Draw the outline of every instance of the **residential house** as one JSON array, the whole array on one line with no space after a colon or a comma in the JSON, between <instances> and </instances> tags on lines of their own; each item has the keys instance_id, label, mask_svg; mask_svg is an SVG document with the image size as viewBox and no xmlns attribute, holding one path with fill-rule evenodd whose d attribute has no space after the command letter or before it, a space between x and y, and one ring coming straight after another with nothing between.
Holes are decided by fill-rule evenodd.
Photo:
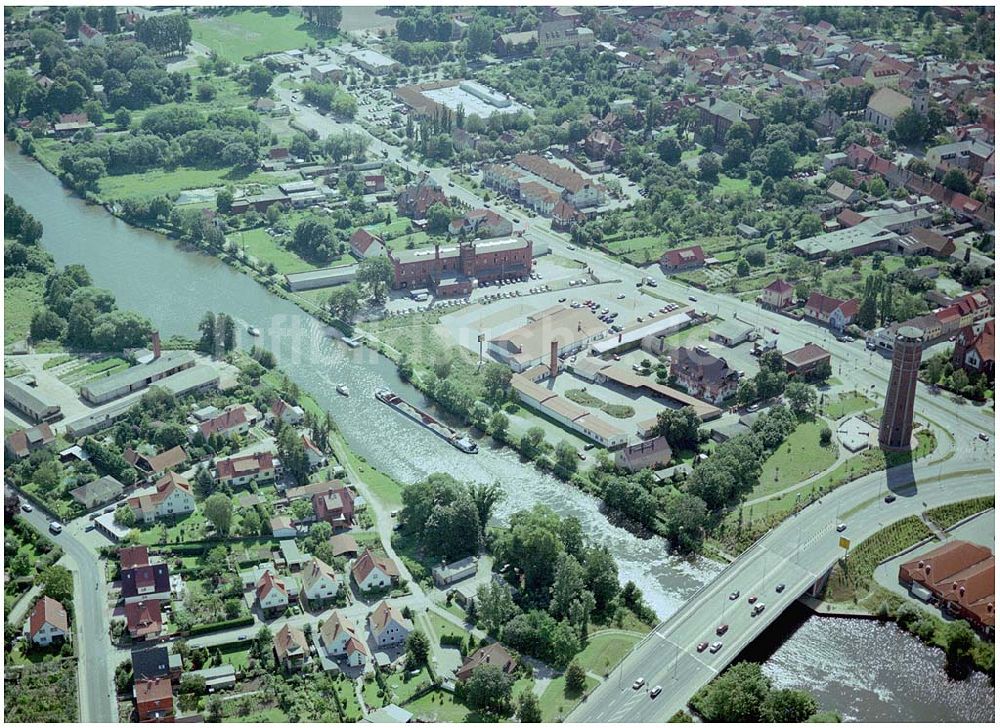
<instances>
[{"instance_id":1,"label":"residential house","mask_svg":"<svg viewBox=\"0 0 1000 728\"><path fill-rule=\"evenodd\" d=\"M128 498L127 503L140 523L149 523L165 517L189 514L195 511L195 498L189 481L181 475L171 472L161 478L153 485L138 491Z\"/></svg>"},{"instance_id":2,"label":"residential house","mask_svg":"<svg viewBox=\"0 0 1000 728\"><path fill-rule=\"evenodd\" d=\"M683 248L670 250L663 253L660 260L660 264L666 273L672 273L699 268L705 265L706 257L704 252L701 246L696 245Z\"/></svg>"},{"instance_id":3,"label":"residential house","mask_svg":"<svg viewBox=\"0 0 1000 728\"><path fill-rule=\"evenodd\" d=\"M383 554L376 555L369 547L355 561L351 568L352 577L360 590L364 592L380 589L386 589L398 582L400 574L398 567L389 557Z\"/></svg>"},{"instance_id":4,"label":"residential house","mask_svg":"<svg viewBox=\"0 0 1000 728\"><path fill-rule=\"evenodd\" d=\"M615 466L633 473L647 468L657 470L668 466L672 457L672 451L664 436L660 436L647 440L641 441L635 444L631 444L615 452Z\"/></svg>"},{"instance_id":5,"label":"residential house","mask_svg":"<svg viewBox=\"0 0 1000 728\"><path fill-rule=\"evenodd\" d=\"M995 320L991 319L985 322L980 322L963 328L956 337L952 358L954 366L963 368L970 374L985 374L991 382L995 372Z\"/></svg>"},{"instance_id":6,"label":"residential house","mask_svg":"<svg viewBox=\"0 0 1000 728\"><path fill-rule=\"evenodd\" d=\"M310 470L314 470L326 466L328 462L328 458L323 452L311 439L308 435L304 434L301 437L307 458Z\"/></svg>"},{"instance_id":7,"label":"residential house","mask_svg":"<svg viewBox=\"0 0 1000 728\"><path fill-rule=\"evenodd\" d=\"M699 117L696 128L700 129L707 125L713 128L715 143L722 144L725 140L726 134L734 123L743 122L749 126L754 137L758 134L762 125L762 119L738 103L710 97L695 104Z\"/></svg>"},{"instance_id":8,"label":"residential house","mask_svg":"<svg viewBox=\"0 0 1000 728\"><path fill-rule=\"evenodd\" d=\"M111 476L104 476L73 489L70 492L74 499L88 511L119 499L124 494L124 485Z\"/></svg>"},{"instance_id":9,"label":"residential house","mask_svg":"<svg viewBox=\"0 0 1000 728\"><path fill-rule=\"evenodd\" d=\"M138 718L140 722L159 722L171 717L174 712L174 705L172 684L169 678L162 677L149 680L137 680L134 686L134 696L136 704Z\"/></svg>"},{"instance_id":10,"label":"residential house","mask_svg":"<svg viewBox=\"0 0 1000 728\"><path fill-rule=\"evenodd\" d=\"M47 596L36 601L25 625L25 631L28 638L34 643L41 646L47 646L58 640L65 640L69 635L69 625L67 611L61 603Z\"/></svg>"},{"instance_id":11,"label":"residential house","mask_svg":"<svg viewBox=\"0 0 1000 728\"><path fill-rule=\"evenodd\" d=\"M684 387L689 394L717 405L722 403L727 398L736 394L739 384L739 372L730 368L725 359L711 355L706 347L699 345L691 349L680 347L672 352L671 376L675 377L678 384Z\"/></svg>"},{"instance_id":12,"label":"residential house","mask_svg":"<svg viewBox=\"0 0 1000 728\"><path fill-rule=\"evenodd\" d=\"M303 408L297 405L291 405L284 400L279 398L271 406L265 417L268 424L273 424L278 421L294 426L300 424L304 419L304 412Z\"/></svg>"},{"instance_id":13,"label":"residential house","mask_svg":"<svg viewBox=\"0 0 1000 728\"><path fill-rule=\"evenodd\" d=\"M858 312L860 306L857 299L844 300L828 296L818 291L811 291L804 308L804 316L828 325L837 330L841 330L852 323Z\"/></svg>"},{"instance_id":14,"label":"residential house","mask_svg":"<svg viewBox=\"0 0 1000 728\"><path fill-rule=\"evenodd\" d=\"M349 242L351 253L360 260L368 258L381 257L386 254L386 245L384 240L379 236L374 234L363 228L359 228L352 235Z\"/></svg>"},{"instance_id":15,"label":"residential house","mask_svg":"<svg viewBox=\"0 0 1000 728\"><path fill-rule=\"evenodd\" d=\"M588 157L594 160L602 160L609 163L613 163L619 160L625 149L624 145L615 137L603 130L595 129L588 134L583 143L584 150Z\"/></svg>"},{"instance_id":16,"label":"residential house","mask_svg":"<svg viewBox=\"0 0 1000 728\"><path fill-rule=\"evenodd\" d=\"M124 609L127 631L132 639L138 641L156 638L161 634L163 627L160 599L146 599L125 604Z\"/></svg>"},{"instance_id":17,"label":"residential house","mask_svg":"<svg viewBox=\"0 0 1000 728\"><path fill-rule=\"evenodd\" d=\"M360 547L354 537L348 533L342 533L331 536L329 540L333 556L335 557L346 556L350 558L356 557L360 551Z\"/></svg>"},{"instance_id":18,"label":"residential house","mask_svg":"<svg viewBox=\"0 0 1000 728\"><path fill-rule=\"evenodd\" d=\"M860 201L863 196L860 191L842 183L834 181L826 190L827 195L836 201L848 205L852 205Z\"/></svg>"},{"instance_id":19,"label":"residential house","mask_svg":"<svg viewBox=\"0 0 1000 728\"><path fill-rule=\"evenodd\" d=\"M123 456L128 463L149 477L159 477L168 471L181 465L188 460L188 456L184 449L179 445L153 456L148 456L138 452L129 447L124 450Z\"/></svg>"},{"instance_id":20,"label":"residential house","mask_svg":"<svg viewBox=\"0 0 1000 728\"><path fill-rule=\"evenodd\" d=\"M298 533L296 528L293 524L291 517L283 515L279 515L270 518L269 523L273 536L277 538L295 538Z\"/></svg>"},{"instance_id":21,"label":"residential house","mask_svg":"<svg viewBox=\"0 0 1000 728\"><path fill-rule=\"evenodd\" d=\"M310 650L308 642L304 633L301 629L285 624L273 637L273 648L279 665L287 672L301 669L308 661Z\"/></svg>"},{"instance_id":22,"label":"residential house","mask_svg":"<svg viewBox=\"0 0 1000 728\"><path fill-rule=\"evenodd\" d=\"M402 644L413 629L413 623L404 617L396 605L390 605L388 601L382 600L374 609L368 618L370 632L376 645L380 647L387 647Z\"/></svg>"},{"instance_id":23,"label":"residential house","mask_svg":"<svg viewBox=\"0 0 1000 728\"><path fill-rule=\"evenodd\" d=\"M318 520L328 522L335 528L349 528L353 522L355 497L353 493L348 487L342 485L334 486L332 481L324 492L315 493L312 497L313 510Z\"/></svg>"},{"instance_id":24,"label":"residential house","mask_svg":"<svg viewBox=\"0 0 1000 728\"><path fill-rule=\"evenodd\" d=\"M304 596L310 604L321 604L336 597L340 588L340 577L334 569L319 558L314 556L303 568L301 575Z\"/></svg>"},{"instance_id":25,"label":"residential house","mask_svg":"<svg viewBox=\"0 0 1000 728\"><path fill-rule=\"evenodd\" d=\"M247 419L244 407L236 406L225 411L217 416L191 427L192 436L199 433L206 439L215 434L225 437L230 437L234 435L243 435L250 429L250 423Z\"/></svg>"},{"instance_id":26,"label":"residential house","mask_svg":"<svg viewBox=\"0 0 1000 728\"><path fill-rule=\"evenodd\" d=\"M801 375L808 378L821 364L829 364L831 359L830 353L818 345L809 342L802 347L786 353L782 357L785 363L787 373L791 375Z\"/></svg>"},{"instance_id":27,"label":"residential house","mask_svg":"<svg viewBox=\"0 0 1000 728\"><path fill-rule=\"evenodd\" d=\"M466 657L463 663L455 672L456 679L460 682L466 681L477 667L488 665L498 667L503 673L512 674L517 668L517 660L505 647L498 642L494 642L480 648Z\"/></svg>"},{"instance_id":28,"label":"residential house","mask_svg":"<svg viewBox=\"0 0 1000 728\"><path fill-rule=\"evenodd\" d=\"M452 220L448 229L449 234L457 236L462 235L469 237L479 237L490 238L508 236L513 233L513 225L511 221L488 209L477 209L466 213L463 217Z\"/></svg>"},{"instance_id":29,"label":"residential house","mask_svg":"<svg viewBox=\"0 0 1000 728\"><path fill-rule=\"evenodd\" d=\"M34 451L52 444L56 439L48 423L43 423L36 426L15 431L5 438L5 452L9 458L16 460L26 457Z\"/></svg>"},{"instance_id":30,"label":"residential house","mask_svg":"<svg viewBox=\"0 0 1000 728\"><path fill-rule=\"evenodd\" d=\"M81 45L87 47L91 46L102 47L106 44L105 34L86 23L82 23L79 28L78 35Z\"/></svg>"},{"instance_id":31,"label":"residential house","mask_svg":"<svg viewBox=\"0 0 1000 728\"><path fill-rule=\"evenodd\" d=\"M761 295L761 301L764 306L776 310L782 310L793 304L794 296L794 286L781 278L777 278L764 288Z\"/></svg>"},{"instance_id":32,"label":"residential house","mask_svg":"<svg viewBox=\"0 0 1000 728\"><path fill-rule=\"evenodd\" d=\"M424 176L420 181L403 189L397 199L397 213L415 220L425 219L431 206L435 204L448 204L448 199L439 185L428 176Z\"/></svg>"},{"instance_id":33,"label":"residential house","mask_svg":"<svg viewBox=\"0 0 1000 728\"><path fill-rule=\"evenodd\" d=\"M118 555L121 571L149 565L148 546L131 546L119 549Z\"/></svg>"},{"instance_id":34,"label":"residential house","mask_svg":"<svg viewBox=\"0 0 1000 728\"><path fill-rule=\"evenodd\" d=\"M166 646L155 647L142 646L131 650L132 673L136 681L164 678L176 682L180 679L183 668L183 661L180 654L171 654Z\"/></svg>"},{"instance_id":35,"label":"residential house","mask_svg":"<svg viewBox=\"0 0 1000 728\"><path fill-rule=\"evenodd\" d=\"M256 597L258 605L265 614L282 612L289 606L289 591L284 581L275 576L272 570L265 570L256 584Z\"/></svg>"},{"instance_id":36,"label":"residential house","mask_svg":"<svg viewBox=\"0 0 1000 728\"><path fill-rule=\"evenodd\" d=\"M253 482L265 482L273 480L275 476L275 465L273 452L263 451L225 459L217 461L215 479L222 486L237 487Z\"/></svg>"},{"instance_id":37,"label":"residential house","mask_svg":"<svg viewBox=\"0 0 1000 728\"><path fill-rule=\"evenodd\" d=\"M364 641L358 634L354 624L339 611L334 611L331 615L322 625L320 629L320 638L328 655L335 658L346 658L347 663L353 667L364 666L368 656L368 651Z\"/></svg>"},{"instance_id":38,"label":"residential house","mask_svg":"<svg viewBox=\"0 0 1000 728\"><path fill-rule=\"evenodd\" d=\"M167 564L148 564L127 569L122 569L120 579L121 586L120 591L125 604L134 603L154 599L162 601L170 600L171 594L170 572Z\"/></svg>"}]
</instances>

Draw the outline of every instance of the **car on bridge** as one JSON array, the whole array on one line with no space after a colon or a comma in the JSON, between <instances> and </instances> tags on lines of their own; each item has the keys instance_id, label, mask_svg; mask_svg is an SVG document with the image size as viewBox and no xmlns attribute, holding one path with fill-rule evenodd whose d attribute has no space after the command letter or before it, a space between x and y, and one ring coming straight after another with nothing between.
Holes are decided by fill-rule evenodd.
<instances>
[{"instance_id":1,"label":"car on bridge","mask_svg":"<svg viewBox=\"0 0 1000 728\"><path fill-rule=\"evenodd\" d=\"M783 583L779 583L776 588L776 592L778 593L782 593L783 592L785 588L785 584Z\"/></svg>"},{"instance_id":2,"label":"car on bridge","mask_svg":"<svg viewBox=\"0 0 1000 728\"><path fill-rule=\"evenodd\" d=\"M733 591L729 596L730 601L734 601L739 598L740 594L739 590L735 590L737 591Z\"/></svg>"},{"instance_id":3,"label":"car on bridge","mask_svg":"<svg viewBox=\"0 0 1000 728\"><path fill-rule=\"evenodd\" d=\"M896 499L896 495L889 493L891 494L887 494L884 498L884 502L888 504L889 504L893 503Z\"/></svg>"},{"instance_id":4,"label":"car on bridge","mask_svg":"<svg viewBox=\"0 0 1000 728\"><path fill-rule=\"evenodd\" d=\"M722 649L723 643L717 641L712 644L710 648L710 652L714 654L718 652Z\"/></svg>"},{"instance_id":5,"label":"car on bridge","mask_svg":"<svg viewBox=\"0 0 1000 728\"><path fill-rule=\"evenodd\" d=\"M650 692L650 698L655 699L662 691L662 687L657 684Z\"/></svg>"},{"instance_id":6,"label":"car on bridge","mask_svg":"<svg viewBox=\"0 0 1000 728\"><path fill-rule=\"evenodd\" d=\"M632 687L633 690L639 690L645 683L644 677L639 677L633 682Z\"/></svg>"},{"instance_id":7,"label":"car on bridge","mask_svg":"<svg viewBox=\"0 0 1000 728\"><path fill-rule=\"evenodd\" d=\"M755 617L764 611L765 607L764 603L757 603L753 608L751 614L752 617Z\"/></svg>"},{"instance_id":8,"label":"car on bridge","mask_svg":"<svg viewBox=\"0 0 1000 728\"><path fill-rule=\"evenodd\" d=\"M752 605L753 604L757 601L757 597L756 595L752 595L747 599L748 603Z\"/></svg>"},{"instance_id":9,"label":"car on bridge","mask_svg":"<svg viewBox=\"0 0 1000 728\"><path fill-rule=\"evenodd\" d=\"M838 532L842 532L846 530L847 526L845 523L842 523L837 525L836 530Z\"/></svg>"},{"instance_id":10,"label":"car on bridge","mask_svg":"<svg viewBox=\"0 0 1000 728\"><path fill-rule=\"evenodd\" d=\"M696 649L699 653L703 652L708 648L709 644L708 642L704 641L698 643Z\"/></svg>"},{"instance_id":11,"label":"car on bridge","mask_svg":"<svg viewBox=\"0 0 1000 728\"><path fill-rule=\"evenodd\" d=\"M717 636L722 636L727 632L729 628L729 624L720 624L716 629Z\"/></svg>"}]
</instances>

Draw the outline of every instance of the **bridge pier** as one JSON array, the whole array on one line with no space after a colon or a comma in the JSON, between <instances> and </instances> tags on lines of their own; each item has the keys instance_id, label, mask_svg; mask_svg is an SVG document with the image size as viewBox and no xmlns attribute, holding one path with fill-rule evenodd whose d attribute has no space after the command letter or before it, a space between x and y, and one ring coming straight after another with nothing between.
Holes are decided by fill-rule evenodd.
<instances>
[{"instance_id":1,"label":"bridge pier","mask_svg":"<svg viewBox=\"0 0 1000 728\"><path fill-rule=\"evenodd\" d=\"M818 599L821 595L832 570L832 566L831 569L826 570L812 585L806 592L807 596Z\"/></svg>"}]
</instances>

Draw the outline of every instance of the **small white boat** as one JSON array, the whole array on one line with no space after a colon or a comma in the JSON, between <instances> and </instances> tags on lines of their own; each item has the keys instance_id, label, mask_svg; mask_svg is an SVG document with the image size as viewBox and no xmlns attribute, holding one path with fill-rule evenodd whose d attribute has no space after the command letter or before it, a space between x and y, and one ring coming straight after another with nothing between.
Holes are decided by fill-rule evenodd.
<instances>
[{"instance_id":1,"label":"small white boat","mask_svg":"<svg viewBox=\"0 0 1000 728\"><path fill-rule=\"evenodd\" d=\"M259 337L261 334L260 329L254 326L249 326L247 330L248 334L255 337Z\"/></svg>"},{"instance_id":2,"label":"small white boat","mask_svg":"<svg viewBox=\"0 0 1000 728\"><path fill-rule=\"evenodd\" d=\"M336 391L340 394L344 396L349 396L349 390L345 385L341 384L336 387Z\"/></svg>"}]
</instances>

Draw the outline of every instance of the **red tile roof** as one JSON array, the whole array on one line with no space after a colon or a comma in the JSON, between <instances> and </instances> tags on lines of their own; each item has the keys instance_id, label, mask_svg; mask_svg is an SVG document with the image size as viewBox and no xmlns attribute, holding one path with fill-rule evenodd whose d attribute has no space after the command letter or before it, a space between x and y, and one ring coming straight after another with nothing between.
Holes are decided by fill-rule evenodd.
<instances>
[{"instance_id":1,"label":"red tile roof","mask_svg":"<svg viewBox=\"0 0 1000 728\"><path fill-rule=\"evenodd\" d=\"M787 293L794 290L794 286L779 277L763 289L765 290L780 294Z\"/></svg>"},{"instance_id":2,"label":"red tile roof","mask_svg":"<svg viewBox=\"0 0 1000 728\"><path fill-rule=\"evenodd\" d=\"M61 603L45 595L35 603L29 618L29 634L33 638L46 623L65 632L69 631L68 618L66 610Z\"/></svg>"},{"instance_id":3,"label":"red tile roof","mask_svg":"<svg viewBox=\"0 0 1000 728\"><path fill-rule=\"evenodd\" d=\"M223 479L227 480L248 475L253 475L273 469L273 456L271 452L265 451L217 461L216 470L218 479Z\"/></svg>"},{"instance_id":4,"label":"red tile roof","mask_svg":"<svg viewBox=\"0 0 1000 728\"><path fill-rule=\"evenodd\" d=\"M120 549L118 553L120 562L120 569L125 570L148 565L149 563L148 550L148 546L132 546Z\"/></svg>"},{"instance_id":5,"label":"red tile roof","mask_svg":"<svg viewBox=\"0 0 1000 728\"><path fill-rule=\"evenodd\" d=\"M395 563L385 555L378 555L377 557L371 549L366 549L364 553L357 558L352 568L352 573L357 583L362 583L367 577L373 569L378 568L389 577L399 577L399 570Z\"/></svg>"},{"instance_id":6,"label":"red tile roof","mask_svg":"<svg viewBox=\"0 0 1000 728\"><path fill-rule=\"evenodd\" d=\"M128 631L135 638L158 634L162 629L162 622L160 601L155 599L129 603L125 605L124 610Z\"/></svg>"},{"instance_id":7,"label":"red tile roof","mask_svg":"<svg viewBox=\"0 0 1000 728\"><path fill-rule=\"evenodd\" d=\"M661 263L673 267L678 267L691 264L695 262L704 263L706 256L701 246L696 245L692 246L666 251L661 258Z\"/></svg>"},{"instance_id":8,"label":"red tile roof","mask_svg":"<svg viewBox=\"0 0 1000 728\"><path fill-rule=\"evenodd\" d=\"M215 417L200 424L199 427L203 436L208 437L212 434L226 430L235 429L247 422L244 407L235 407Z\"/></svg>"}]
</instances>

